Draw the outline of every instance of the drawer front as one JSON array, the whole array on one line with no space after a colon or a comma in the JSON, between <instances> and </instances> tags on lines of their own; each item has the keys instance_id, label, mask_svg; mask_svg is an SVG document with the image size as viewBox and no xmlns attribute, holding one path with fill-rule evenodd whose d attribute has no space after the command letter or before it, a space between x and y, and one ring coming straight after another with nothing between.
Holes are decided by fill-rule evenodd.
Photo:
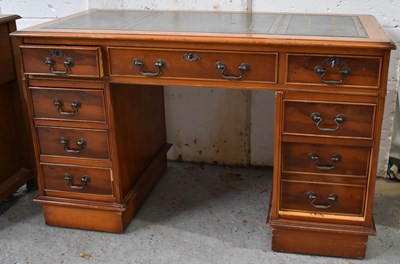
<instances>
[{"instance_id":1,"label":"drawer front","mask_svg":"<svg viewBox=\"0 0 400 264\"><path fill-rule=\"evenodd\" d=\"M100 48L98 47L84 47L74 46L76 47L68 46L69 47L61 46L21 46L21 54L22 52L24 70L25 74L59 76L71 76L94 77L101 77L103 74L101 61Z\"/></svg>"},{"instance_id":2,"label":"drawer front","mask_svg":"<svg viewBox=\"0 0 400 264\"><path fill-rule=\"evenodd\" d=\"M371 88L375 88L379 87L381 63L381 58L377 57L358 57L328 56L314 56L298 54L292 54L288 56L287 77L286 82L296 84L331 85L337 86L338 91L340 86L361 86Z\"/></svg>"},{"instance_id":3,"label":"drawer front","mask_svg":"<svg viewBox=\"0 0 400 264\"><path fill-rule=\"evenodd\" d=\"M46 192L58 192L60 196L64 197L61 192L75 193L80 194L90 194L109 195L113 195L113 191L111 177L111 170L107 168L97 168L74 166L69 166L42 164L42 168L44 181L44 188ZM72 194L68 194L69 198ZM53 197L54 193L52 193Z\"/></svg>"},{"instance_id":4,"label":"drawer front","mask_svg":"<svg viewBox=\"0 0 400 264\"><path fill-rule=\"evenodd\" d=\"M375 111L375 105L371 104L346 104L334 103L316 102L296 101L284 100L284 125L283 132L292 134L315 135L364 138L373 139L373 131Z\"/></svg>"},{"instance_id":5,"label":"drawer front","mask_svg":"<svg viewBox=\"0 0 400 264\"><path fill-rule=\"evenodd\" d=\"M313 144L286 142L283 145L283 156L282 160L284 173L315 173L319 175L323 174L328 175L328 174L348 176L355 176L366 177L368 172L369 159L370 155L370 147L345 146L318 144Z\"/></svg>"},{"instance_id":6,"label":"drawer front","mask_svg":"<svg viewBox=\"0 0 400 264\"><path fill-rule=\"evenodd\" d=\"M37 127L38 134L40 145L40 155L46 155L61 156L79 158L109 159L109 151L107 133L105 130L95 130L73 129L49 127Z\"/></svg>"},{"instance_id":7,"label":"drawer front","mask_svg":"<svg viewBox=\"0 0 400 264\"><path fill-rule=\"evenodd\" d=\"M34 87L30 88L32 97L35 119L76 120L74 121L105 122L105 113L103 91L99 90L67 89L38 88Z\"/></svg>"},{"instance_id":8,"label":"drawer front","mask_svg":"<svg viewBox=\"0 0 400 264\"><path fill-rule=\"evenodd\" d=\"M223 80L227 79L260 82L275 83L276 79L277 53L239 53L231 54L234 52L202 51L191 52L180 50L159 50L124 48L109 48L110 64L110 71L112 76L124 76L145 77L142 75L150 75L158 73L157 78L185 78ZM155 66L160 59L162 62L163 66Z\"/></svg>"},{"instance_id":9,"label":"drawer front","mask_svg":"<svg viewBox=\"0 0 400 264\"><path fill-rule=\"evenodd\" d=\"M362 216L363 212L365 192L365 187L360 185L344 185L330 184L314 183L295 181L287 181L283 180L281 183L281 210L299 211L325 213L326 214L341 214Z\"/></svg>"}]
</instances>

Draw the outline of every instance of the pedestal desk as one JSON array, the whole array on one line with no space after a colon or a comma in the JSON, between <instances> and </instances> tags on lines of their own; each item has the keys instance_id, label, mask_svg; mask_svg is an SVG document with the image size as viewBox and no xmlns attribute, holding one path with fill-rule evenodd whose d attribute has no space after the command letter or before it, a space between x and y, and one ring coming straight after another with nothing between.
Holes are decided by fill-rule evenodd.
<instances>
[{"instance_id":1,"label":"pedestal desk","mask_svg":"<svg viewBox=\"0 0 400 264\"><path fill-rule=\"evenodd\" d=\"M33 164L30 158L32 150L27 131L28 127L24 121L23 112L27 111L21 111L21 97L19 92L15 70L14 59L11 40L9 34L16 30L15 20L20 17L16 15L0 15L0 104L0 115L1 119L0 132L0 203L2 202L24 184L30 180L32 176L31 171Z\"/></svg>"},{"instance_id":2,"label":"pedestal desk","mask_svg":"<svg viewBox=\"0 0 400 264\"><path fill-rule=\"evenodd\" d=\"M40 193L36 201L42 203L46 222L50 225L122 233L166 167L166 153L169 146L166 142L163 94L163 85L231 88L236 89L275 90L276 99L273 194L267 223L273 228L272 249L278 251L360 258L364 257L368 236L375 234L372 212L380 135L387 81L390 50L395 48L372 16L193 12L120 11L94 10L14 33L15 45L19 47L23 93L29 107Z\"/></svg>"}]
</instances>

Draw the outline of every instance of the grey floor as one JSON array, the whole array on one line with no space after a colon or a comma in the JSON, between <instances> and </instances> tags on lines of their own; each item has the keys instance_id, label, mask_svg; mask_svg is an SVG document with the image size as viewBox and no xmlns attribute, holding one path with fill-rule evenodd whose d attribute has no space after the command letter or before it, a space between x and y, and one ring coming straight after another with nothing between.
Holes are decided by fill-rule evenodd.
<instances>
[{"instance_id":1,"label":"grey floor","mask_svg":"<svg viewBox=\"0 0 400 264\"><path fill-rule=\"evenodd\" d=\"M218 264L229 263L248 264L267 263L362 263L357 260L290 254L276 253L270 250L271 231L265 224L267 207L271 189L272 170L267 168L231 168L223 166L170 162L167 171L129 226L124 234L113 234L45 226L40 205L32 202L37 193L33 192L23 196L7 210L0 215L0 264L31 263L49 264L64 263L70 264L83 263L186 263L213 263ZM379 236L369 238L367 256L363 263L400 263L400 183L378 179L377 186L375 208L375 218Z\"/></svg>"}]
</instances>

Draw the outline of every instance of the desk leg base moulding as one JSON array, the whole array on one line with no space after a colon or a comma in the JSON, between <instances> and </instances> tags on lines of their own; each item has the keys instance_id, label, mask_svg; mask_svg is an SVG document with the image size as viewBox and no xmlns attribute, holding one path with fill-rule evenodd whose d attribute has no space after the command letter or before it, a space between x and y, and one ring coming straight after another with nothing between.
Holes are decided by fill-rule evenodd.
<instances>
[{"instance_id":1,"label":"desk leg base moulding","mask_svg":"<svg viewBox=\"0 0 400 264\"><path fill-rule=\"evenodd\" d=\"M285 252L328 256L360 259L364 258L368 239L368 235L358 235L346 233L340 233L334 230L329 232L323 231L314 231L298 227L296 229L284 228L277 228L273 227L272 236L272 250L279 252Z\"/></svg>"}]
</instances>

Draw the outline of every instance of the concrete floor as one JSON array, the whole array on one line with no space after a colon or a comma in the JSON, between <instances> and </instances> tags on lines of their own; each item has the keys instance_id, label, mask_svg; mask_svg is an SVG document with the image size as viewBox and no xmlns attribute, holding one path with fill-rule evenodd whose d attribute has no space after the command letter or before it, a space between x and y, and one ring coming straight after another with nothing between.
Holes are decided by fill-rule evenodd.
<instances>
[{"instance_id":1,"label":"concrete floor","mask_svg":"<svg viewBox=\"0 0 400 264\"><path fill-rule=\"evenodd\" d=\"M30 193L22 197L12 206L0 216L0 264L29 263L48 264L65 263L70 264L89 263L171 263L175 264L182 263L213 263L218 264L229 263L248 264L267 263L362 263L357 260L290 254L276 253L271 251L271 231L265 224L267 207L271 189L272 170L268 168L230 168L221 166L171 162L167 171L129 226L124 234L113 234L45 226L40 204L31 202L38 192ZM369 238L367 256L363 263L400 263L400 183L378 179L375 203L375 218L379 236Z\"/></svg>"}]
</instances>

